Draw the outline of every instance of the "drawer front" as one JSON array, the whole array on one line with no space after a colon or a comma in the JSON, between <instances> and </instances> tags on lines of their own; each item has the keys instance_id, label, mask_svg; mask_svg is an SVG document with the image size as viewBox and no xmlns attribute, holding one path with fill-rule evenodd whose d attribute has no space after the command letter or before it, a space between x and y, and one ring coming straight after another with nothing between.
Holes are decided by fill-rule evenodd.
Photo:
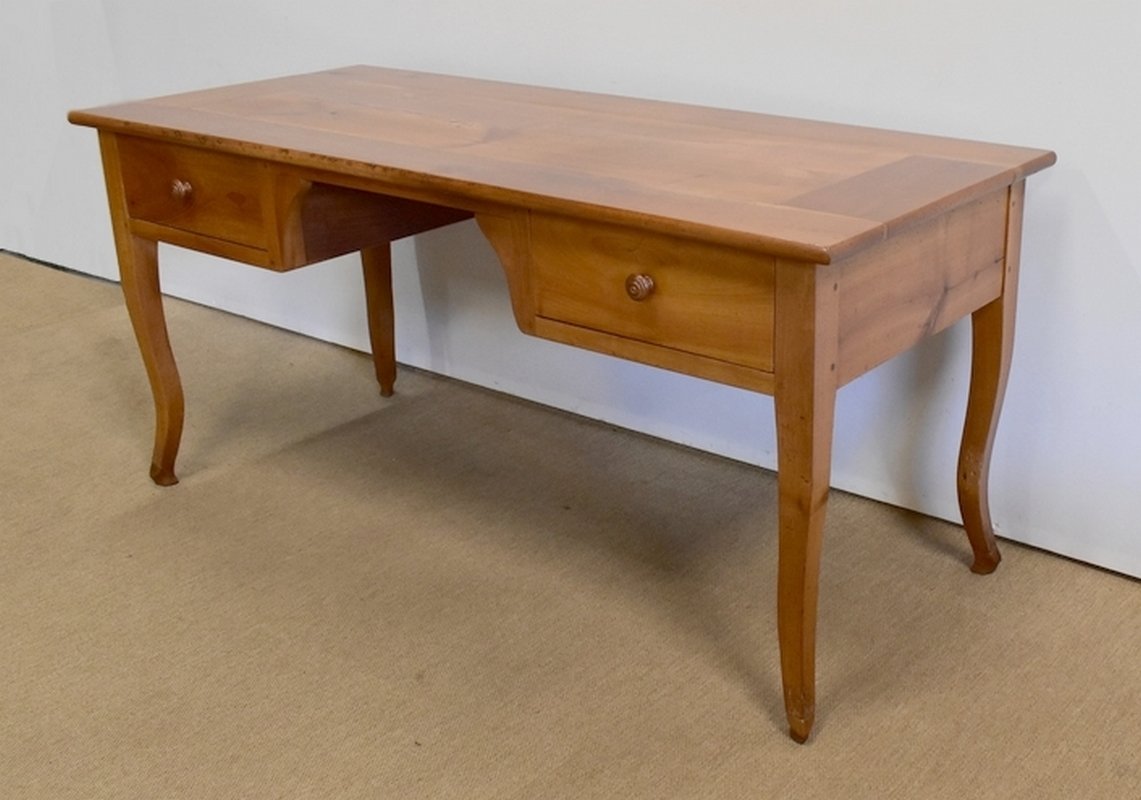
<instances>
[{"instance_id":1,"label":"drawer front","mask_svg":"<svg viewBox=\"0 0 1141 800\"><path fill-rule=\"evenodd\" d=\"M773 331L774 263L770 257L624 227L536 215L531 220L531 257L537 316L771 373L773 357Z\"/></svg>"},{"instance_id":2,"label":"drawer front","mask_svg":"<svg viewBox=\"0 0 1141 800\"><path fill-rule=\"evenodd\" d=\"M173 144L123 137L119 141L119 153L129 214L133 218L239 244L265 249L267 245L267 200L268 174L263 165L255 160Z\"/></svg>"}]
</instances>

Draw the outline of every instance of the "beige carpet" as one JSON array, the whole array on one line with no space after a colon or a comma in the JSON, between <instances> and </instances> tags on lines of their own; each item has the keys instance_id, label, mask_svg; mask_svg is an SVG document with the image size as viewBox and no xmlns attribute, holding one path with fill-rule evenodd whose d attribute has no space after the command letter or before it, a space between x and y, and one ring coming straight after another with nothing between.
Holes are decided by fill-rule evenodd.
<instances>
[{"instance_id":1,"label":"beige carpet","mask_svg":"<svg viewBox=\"0 0 1141 800\"><path fill-rule=\"evenodd\" d=\"M188 420L177 488L158 489L148 479L150 398L116 286L0 255L0 798L46 798L1139 798L1141 788L1141 587L1138 582L1008 543L1000 570L987 578L968 573L966 539L957 527L838 493L831 499L822 582L817 728L807 746L786 738L775 653L775 481L769 473L417 372L403 370L393 399L378 398L367 357L186 303L169 302L171 329L187 389Z\"/></svg>"}]
</instances>

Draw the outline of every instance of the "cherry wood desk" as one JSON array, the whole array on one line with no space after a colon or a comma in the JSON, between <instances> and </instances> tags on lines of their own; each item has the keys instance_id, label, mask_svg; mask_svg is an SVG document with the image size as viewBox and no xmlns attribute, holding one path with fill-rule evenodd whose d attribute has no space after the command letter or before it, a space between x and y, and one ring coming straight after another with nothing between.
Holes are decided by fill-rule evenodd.
<instances>
[{"instance_id":1,"label":"cherry wood desk","mask_svg":"<svg viewBox=\"0 0 1141 800\"><path fill-rule=\"evenodd\" d=\"M503 262L517 326L525 333L773 395L778 433L779 513L778 620L785 704L792 738L805 741L814 720L814 656L819 564L830 471L834 400L838 388L966 315L972 316L973 356L968 406L958 468L958 495L976 572L989 573L999 562L987 502L988 467L1011 354L1025 177L1055 162L1050 152L736 112L361 66L71 113L70 121L98 129L124 294L155 400L156 428L151 475L158 484L172 485L183 420L183 393L168 339L159 287L156 241L168 242L280 272L360 250L374 359L382 396L392 394L395 375L389 242L473 216Z\"/></svg>"}]
</instances>

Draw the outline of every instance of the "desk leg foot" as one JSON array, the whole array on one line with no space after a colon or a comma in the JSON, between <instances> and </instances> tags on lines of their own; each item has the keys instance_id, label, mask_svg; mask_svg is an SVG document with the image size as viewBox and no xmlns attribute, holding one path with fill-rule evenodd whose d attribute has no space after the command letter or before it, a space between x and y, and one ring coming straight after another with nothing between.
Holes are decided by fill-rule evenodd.
<instances>
[{"instance_id":1,"label":"desk leg foot","mask_svg":"<svg viewBox=\"0 0 1141 800\"><path fill-rule=\"evenodd\" d=\"M779 503L778 625L784 700L791 738L802 743L810 736L815 714L815 648L821 550L829 487L837 369L838 335L837 287L826 268L792 262L777 262L774 353Z\"/></svg>"},{"instance_id":2,"label":"desk leg foot","mask_svg":"<svg viewBox=\"0 0 1141 800\"><path fill-rule=\"evenodd\" d=\"M152 480L156 485L163 486L172 486L177 484L179 480L173 471L168 467L161 465L157 465L152 463L152 465L149 473Z\"/></svg>"},{"instance_id":3,"label":"desk leg foot","mask_svg":"<svg viewBox=\"0 0 1141 800\"><path fill-rule=\"evenodd\" d=\"M156 484L166 487L178 483L174 468L182 433L184 417L184 398L180 378L170 345L160 290L156 243L126 234L117 242L122 291L152 391L155 410L155 435L150 476Z\"/></svg>"},{"instance_id":4,"label":"desk leg foot","mask_svg":"<svg viewBox=\"0 0 1141 800\"><path fill-rule=\"evenodd\" d=\"M809 737L814 720L810 718L805 720L797 720L790 723L789 734L791 739L797 743L802 744L806 743Z\"/></svg>"},{"instance_id":5,"label":"desk leg foot","mask_svg":"<svg viewBox=\"0 0 1141 800\"><path fill-rule=\"evenodd\" d=\"M1001 296L972 313L972 363L967 409L958 465L958 499L965 529L973 551L972 573L990 574L1002 559L995 540L988 499L989 470L993 445L1009 372L1013 343L1021 233L1023 182L1010 188L1003 288Z\"/></svg>"},{"instance_id":6,"label":"desk leg foot","mask_svg":"<svg viewBox=\"0 0 1141 800\"><path fill-rule=\"evenodd\" d=\"M396 375L394 320L390 242L379 246L365 249L361 253L370 341L375 371L382 397L393 396Z\"/></svg>"}]
</instances>

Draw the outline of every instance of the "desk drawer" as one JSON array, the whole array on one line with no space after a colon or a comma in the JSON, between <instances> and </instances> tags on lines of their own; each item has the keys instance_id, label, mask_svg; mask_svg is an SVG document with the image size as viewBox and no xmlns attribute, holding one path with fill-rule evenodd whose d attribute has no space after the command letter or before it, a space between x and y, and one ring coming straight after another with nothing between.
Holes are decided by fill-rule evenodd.
<instances>
[{"instance_id":1,"label":"desk drawer","mask_svg":"<svg viewBox=\"0 0 1141 800\"><path fill-rule=\"evenodd\" d=\"M162 225L188 232L262 249L267 247L267 221L268 173L262 164L255 160L178 145L121 136L118 146L128 210L132 218Z\"/></svg>"},{"instance_id":2,"label":"desk drawer","mask_svg":"<svg viewBox=\"0 0 1141 800\"><path fill-rule=\"evenodd\" d=\"M768 372L772 370L774 265L769 257L623 227L536 215L531 219L531 255L537 316L610 334Z\"/></svg>"}]
</instances>

